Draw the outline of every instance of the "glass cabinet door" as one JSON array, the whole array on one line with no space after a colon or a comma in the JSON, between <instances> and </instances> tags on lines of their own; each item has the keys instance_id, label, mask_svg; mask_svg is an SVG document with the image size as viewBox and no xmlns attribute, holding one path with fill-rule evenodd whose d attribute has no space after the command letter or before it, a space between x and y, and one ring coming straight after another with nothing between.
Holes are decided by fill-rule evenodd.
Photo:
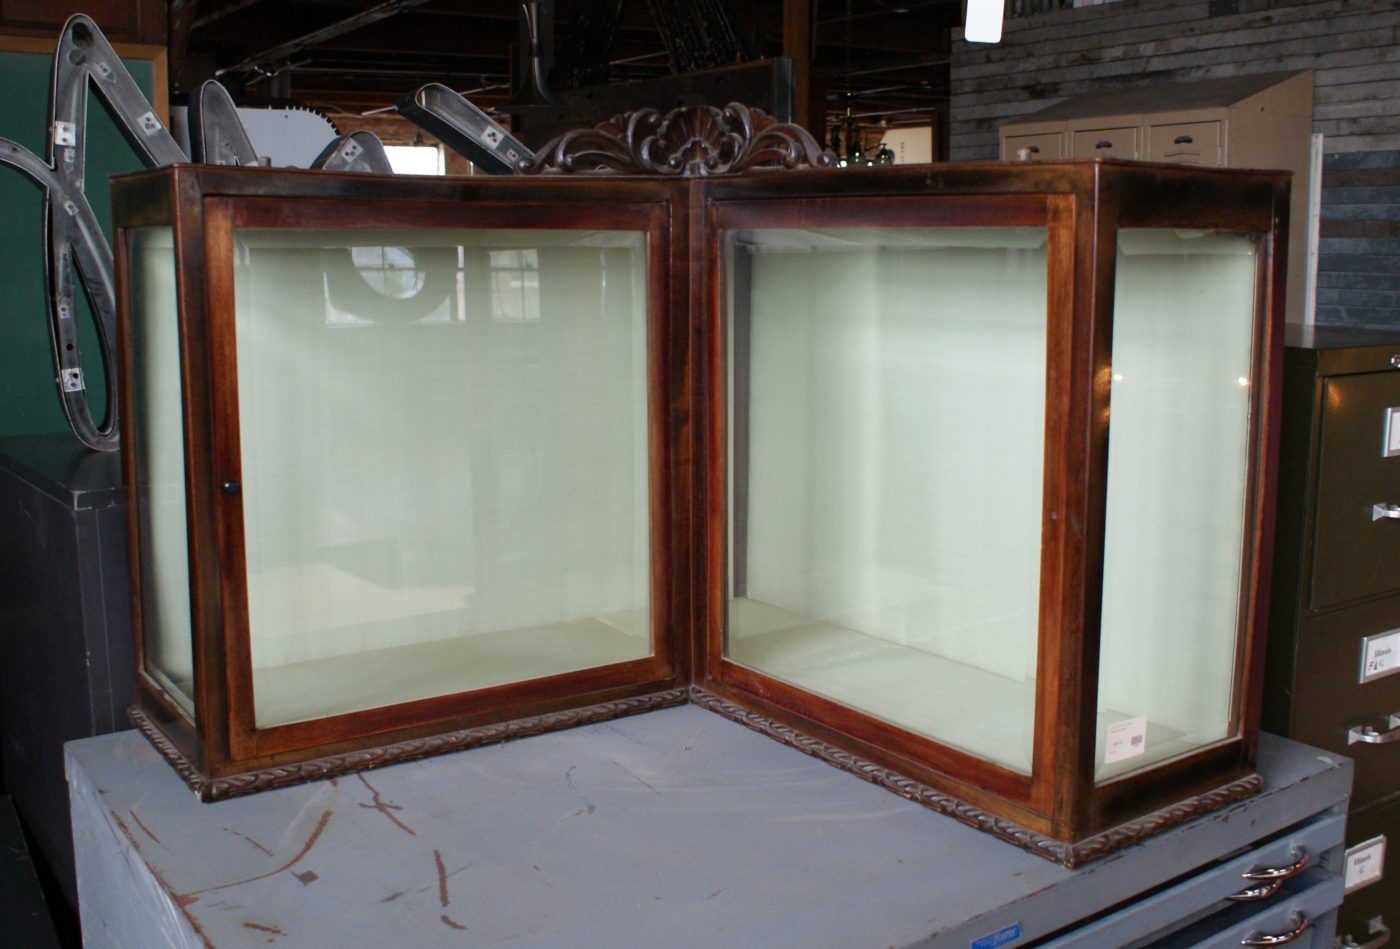
<instances>
[{"instance_id":1,"label":"glass cabinet door","mask_svg":"<svg viewBox=\"0 0 1400 949\"><path fill-rule=\"evenodd\" d=\"M1254 236L1164 229L1126 229L1119 232L1114 302L1096 774L1100 782L1233 736L1245 543L1246 492L1249 470L1258 248Z\"/></svg>"},{"instance_id":2,"label":"glass cabinet door","mask_svg":"<svg viewBox=\"0 0 1400 949\"><path fill-rule=\"evenodd\" d=\"M186 500L184 419L181 391L181 352L176 290L176 269L173 230L168 227L132 228L128 237L129 303L134 412L141 423L133 438L135 457L139 570L145 592L140 604L141 644L144 670L191 721L195 721L193 637L191 622L189 540Z\"/></svg>"},{"instance_id":3,"label":"glass cabinet door","mask_svg":"<svg viewBox=\"0 0 1400 949\"><path fill-rule=\"evenodd\" d=\"M724 254L728 295L728 616L725 656L741 665L1022 774L1030 774L1035 716L1047 351L1047 227L865 227L730 230Z\"/></svg>"},{"instance_id":4,"label":"glass cabinet door","mask_svg":"<svg viewBox=\"0 0 1400 949\"><path fill-rule=\"evenodd\" d=\"M555 675L652 656L649 573L646 237L634 231L277 229L235 228L234 297L247 607L257 728Z\"/></svg>"}]
</instances>

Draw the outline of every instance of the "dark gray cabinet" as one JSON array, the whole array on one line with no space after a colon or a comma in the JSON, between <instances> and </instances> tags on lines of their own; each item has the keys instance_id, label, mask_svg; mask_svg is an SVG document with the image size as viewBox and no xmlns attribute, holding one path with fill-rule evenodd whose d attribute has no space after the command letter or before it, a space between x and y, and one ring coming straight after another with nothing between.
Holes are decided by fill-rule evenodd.
<instances>
[{"instance_id":1,"label":"dark gray cabinet","mask_svg":"<svg viewBox=\"0 0 1400 949\"><path fill-rule=\"evenodd\" d=\"M0 754L8 793L37 846L36 858L51 870L71 903L76 899L62 747L65 741L128 728L125 712L132 700L133 668L125 501L120 482L120 459L114 454L92 452L67 433L0 438Z\"/></svg>"}]
</instances>

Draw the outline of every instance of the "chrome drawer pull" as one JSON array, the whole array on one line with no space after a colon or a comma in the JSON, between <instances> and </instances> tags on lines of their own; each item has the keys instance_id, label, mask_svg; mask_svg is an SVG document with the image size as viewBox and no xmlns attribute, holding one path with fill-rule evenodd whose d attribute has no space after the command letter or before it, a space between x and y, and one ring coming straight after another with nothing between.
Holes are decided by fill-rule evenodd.
<instances>
[{"instance_id":1,"label":"chrome drawer pull","mask_svg":"<svg viewBox=\"0 0 1400 949\"><path fill-rule=\"evenodd\" d=\"M1249 901L1265 899L1277 892L1284 881L1300 873L1308 866L1310 859L1308 852L1300 848L1293 851L1294 863L1279 867L1268 867L1252 869L1242 874L1243 879L1260 884L1248 888L1225 898L1234 901Z\"/></svg>"},{"instance_id":2,"label":"chrome drawer pull","mask_svg":"<svg viewBox=\"0 0 1400 949\"><path fill-rule=\"evenodd\" d=\"M1232 901L1250 901L1266 899L1278 891L1284 882L1281 878L1272 881L1258 884L1231 895L1224 898Z\"/></svg>"},{"instance_id":3,"label":"chrome drawer pull","mask_svg":"<svg viewBox=\"0 0 1400 949\"><path fill-rule=\"evenodd\" d=\"M1383 917L1378 916L1371 919L1368 923L1369 934L1373 937L1364 943L1357 944L1349 934L1337 936L1335 942L1336 949L1379 949L1389 943L1391 935L1391 929L1383 922Z\"/></svg>"},{"instance_id":4,"label":"chrome drawer pull","mask_svg":"<svg viewBox=\"0 0 1400 949\"><path fill-rule=\"evenodd\" d=\"M1253 947L1281 945L1295 941L1307 931L1311 924L1307 916L1300 912L1296 912L1290 917L1290 922L1295 928L1285 932L1275 934L1261 933L1257 931L1251 933L1241 940L1240 945Z\"/></svg>"},{"instance_id":5,"label":"chrome drawer pull","mask_svg":"<svg viewBox=\"0 0 1400 949\"><path fill-rule=\"evenodd\" d=\"M1294 862L1285 866L1254 869L1242 874L1243 878L1253 881L1287 879L1297 875L1308 865L1310 858L1306 850L1299 848L1293 851Z\"/></svg>"},{"instance_id":6,"label":"chrome drawer pull","mask_svg":"<svg viewBox=\"0 0 1400 949\"><path fill-rule=\"evenodd\" d=\"M1392 713L1388 718L1387 723L1388 727L1386 731L1382 732L1370 725L1360 726L1354 726L1348 730L1348 746L1355 743L1386 744L1400 741L1400 714Z\"/></svg>"},{"instance_id":7,"label":"chrome drawer pull","mask_svg":"<svg viewBox=\"0 0 1400 949\"><path fill-rule=\"evenodd\" d=\"M1389 505L1377 503L1373 505L1372 514L1373 522L1384 519L1400 519L1400 505Z\"/></svg>"},{"instance_id":8,"label":"chrome drawer pull","mask_svg":"<svg viewBox=\"0 0 1400 949\"><path fill-rule=\"evenodd\" d=\"M1278 887L1284 885L1284 881L1303 872L1309 862L1308 851L1299 848L1291 853L1295 861L1285 866L1257 866L1251 870L1239 874L1248 881L1260 884L1225 897L1226 900L1235 900L1241 902L1248 900L1266 900L1278 891Z\"/></svg>"}]
</instances>

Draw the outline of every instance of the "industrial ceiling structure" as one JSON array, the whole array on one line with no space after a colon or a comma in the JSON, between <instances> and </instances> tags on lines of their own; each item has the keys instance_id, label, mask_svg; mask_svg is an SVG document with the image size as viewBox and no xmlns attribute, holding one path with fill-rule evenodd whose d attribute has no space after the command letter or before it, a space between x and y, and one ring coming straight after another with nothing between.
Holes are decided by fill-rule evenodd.
<instances>
[{"instance_id":1,"label":"industrial ceiling structure","mask_svg":"<svg viewBox=\"0 0 1400 949\"><path fill-rule=\"evenodd\" d=\"M549 89L565 95L665 77L683 77L786 55L794 62L795 118L823 137L827 127L844 122L847 112L864 126L941 125L948 105L949 29L962 23L962 0L526 0L179 0L171 4L170 43L173 92L178 95L215 76L238 97L288 99L320 109L339 122L390 108L400 96L426 82L443 82L486 110L501 114L528 71L530 43L523 12L531 9L539 26L543 79Z\"/></svg>"}]
</instances>

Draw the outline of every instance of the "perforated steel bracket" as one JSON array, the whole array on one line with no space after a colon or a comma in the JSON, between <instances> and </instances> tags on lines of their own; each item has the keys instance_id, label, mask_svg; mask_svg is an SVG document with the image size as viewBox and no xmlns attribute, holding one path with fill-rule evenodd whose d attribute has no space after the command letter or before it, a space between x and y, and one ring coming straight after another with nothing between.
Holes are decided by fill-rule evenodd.
<instances>
[{"instance_id":1,"label":"perforated steel bracket","mask_svg":"<svg viewBox=\"0 0 1400 949\"><path fill-rule=\"evenodd\" d=\"M480 171L490 174L514 174L521 163L534 159L534 152L516 139L478 107L451 89L439 83L430 83L403 97L396 104L397 111L414 123L437 137L446 145L471 160Z\"/></svg>"},{"instance_id":2,"label":"perforated steel bracket","mask_svg":"<svg viewBox=\"0 0 1400 949\"><path fill-rule=\"evenodd\" d=\"M95 23L82 14L71 16L62 29L53 59L47 161L12 140L0 138L0 164L17 169L45 192L45 288L58 395L71 429L84 444L101 451L119 448L119 412L114 361L116 311L113 255L84 192L86 114L89 88L95 91L144 167L153 168L188 160ZM259 164L259 159L228 91L212 80L198 88L190 103L191 147L194 161L225 165ZM107 412L103 421L92 418L76 318L77 281L83 283L94 317L106 380ZM334 170L393 173L382 145L372 133L362 132L334 139L312 166Z\"/></svg>"},{"instance_id":3,"label":"perforated steel bracket","mask_svg":"<svg viewBox=\"0 0 1400 949\"><path fill-rule=\"evenodd\" d=\"M358 131L334 139L328 144L312 163L311 167L319 170L385 174L394 174L383 145L376 134L366 131Z\"/></svg>"},{"instance_id":4,"label":"perforated steel bracket","mask_svg":"<svg viewBox=\"0 0 1400 949\"><path fill-rule=\"evenodd\" d=\"M221 165L256 165L261 162L237 112L237 107L227 89L217 81L212 79L204 82L191 94L188 107L191 158L194 162Z\"/></svg>"},{"instance_id":5,"label":"perforated steel bracket","mask_svg":"<svg viewBox=\"0 0 1400 949\"><path fill-rule=\"evenodd\" d=\"M16 169L45 192L45 284L56 380L61 406L75 435L85 444L97 450L114 450L119 444L119 416L114 366L115 326L115 291L112 252L84 193L86 109L89 87L99 95L121 132L146 168L187 160L94 22L84 15L74 15L64 24L53 59L47 161L11 140L0 138L0 163ZM100 422L92 418L77 327L75 269L93 312L106 375L107 417Z\"/></svg>"}]
</instances>

